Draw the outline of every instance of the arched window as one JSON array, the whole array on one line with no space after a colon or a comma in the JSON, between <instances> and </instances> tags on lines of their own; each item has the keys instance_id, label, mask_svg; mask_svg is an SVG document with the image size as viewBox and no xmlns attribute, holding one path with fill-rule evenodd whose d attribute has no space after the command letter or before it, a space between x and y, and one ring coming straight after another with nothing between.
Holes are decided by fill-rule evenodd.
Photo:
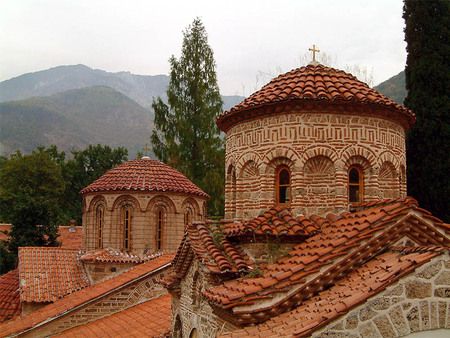
<instances>
[{"instance_id":1,"label":"arched window","mask_svg":"<svg viewBox=\"0 0 450 338\"><path fill-rule=\"evenodd\" d=\"M291 204L291 174L289 168L286 166L280 166L276 172L276 204Z\"/></svg>"},{"instance_id":2,"label":"arched window","mask_svg":"<svg viewBox=\"0 0 450 338\"><path fill-rule=\"evenodd\" d=\"M189 207L187 207L185 211L184 218L184 225L186 229L188 225L188 224L192 222L192 218L193 212L191 208Z\"/></svg>"},{"instance_id":3,"label":"arched window","mask_svg":"<svg viewBox=\"0 0 450 338\"><path fill-rule=\"evenodd\" d=\"M355 165L351 165L348 170L348 203L358 203L363 201L363 175L362 171L360 167Z\"/></svg>"},{"instance_id":4,"label":"arched window","mask_svg":"<svg viewBox=\"0 0 450 338\"><path fill-rule=\"evenodd\" d=\"M156 217L157 221L156 228L156 246L157 250L162 250L163 246L163 236L165 217L165 213L163 209L159 208L156 212Z\"/></svg>"},{"instance_id":5,"label":"arched window","mask_svg":"<svg viewBox=\"0 0 450 338\"><path fill-rule=\"evenodd\" d=\"M132 211L130 206L125 206L123 209L123 227L124 225L123 232L123 248L126 252L131 250L131 229Z\"/></svg>"},{"instance_id":6,"label":"arched window","mask_svg":"<svg viewBox=\"0 0 450 338\"><path fill-rule=\"evenodd\" d=\"M104 221L104 209L103 205L99 205L97 208L96 213L96 249L102 249L103 247L103 241Z\"/></svg>"}]
</instances>

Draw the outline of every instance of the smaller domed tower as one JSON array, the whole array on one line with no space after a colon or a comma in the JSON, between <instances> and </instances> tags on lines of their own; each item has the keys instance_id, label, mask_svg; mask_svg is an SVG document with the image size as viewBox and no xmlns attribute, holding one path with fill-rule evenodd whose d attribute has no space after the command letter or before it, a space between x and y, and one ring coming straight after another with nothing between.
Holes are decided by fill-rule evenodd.
<instances>
[{"instance_id":1,"label":"smaller domed tower","mask_svg":"<svg viewBox=\"0 0 450 338\"><path fill-rule=\"evenodd\" d=\"M313 62L308 66L295 69L279 76L236 106L218 117L217 122L220 129L226 133L226 179L225 218L230 219L247 219L253 217L275 205L287 206L296 214L313 214L325 215L330 212L339 212L347 209L353 203L406 196L406 172L405 133L414 122L413 113L380 94L348 73Z\"/></svg>"},{"instance_id":2,"label":"smaller domed tower","mask_svg":"<svg viewBox=\"0 0 450 338\"><path fill-rule=\"evenodd\" d=\"M184 233L185 226L191 221L204 221L206 213L206 202L210 197L182 174L164 163L145 157L124 163L110 170L80 192L83 199L83 249L87 251L98 249L108 248L140 254L156 251L176 251Z\"/></svg>"}]
</instances>

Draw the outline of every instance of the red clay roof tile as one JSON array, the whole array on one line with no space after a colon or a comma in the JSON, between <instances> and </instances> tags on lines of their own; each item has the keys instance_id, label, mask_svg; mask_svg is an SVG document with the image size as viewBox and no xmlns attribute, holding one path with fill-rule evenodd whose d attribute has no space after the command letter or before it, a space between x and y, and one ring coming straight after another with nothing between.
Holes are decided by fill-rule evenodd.
<instances>
[{"instance_id":1,"label":"red clay roof tile","mask_svg":"<svg viewBox=\"0 0 450 338\"><path fill-rule=\"evenodd\" d=\"M109 249L101 249L87 252L80 257L81 261L86 262L99 262L106 263L104 262L125 263L142 263L153 259L162 255L162 253L152 253L144 255L140 255L135 253L128 253L113 249L107 248Z\"/></svg>"},{"instance_id":2,"label":"red clay roof tile","mask_svg":"<svg viewBox=\"0 0 450 338\"><path fill-rule=\"evenodd\" d=\"M324 66L320 64L316 65L311 64L305 67L302 67L280 75L256 92L234 107L217 117L217 124L221 130L225 131L238 119L243 117L244 112L277 102L285 102L294 100L300 103L306 101L316 101L338 102L352 104L376 105L388 109L391 114L398 115L405 119L410 126L414 123L415 117L411 111L387 98L353 76L343 71Z\"/></svg>"},{"instance_id":3,"label":"red clay roof tile","mask_svg":"<svg viewBox=\"0 0 450 338\"><path fill-rule=\"evenodd\" d=\"M19 273L17 268L1 276L0 277L0 323L2 323L13 318L20 316L22 311L22 305L20 301L19 284Z\"/></svg>"},{"instance_id":4,"label":"red clay roof tile","mask_svg":"<svg viewBox=\"0 0 450 338\"><path fill-rule=\"evenodd\" d=\"M171 317L171 295L165 295L149 301L148 301L119 312L115 314L63 332L54 337L88 337L92 336L92 332L100 332L102 337L106 336L113 337L159 337L170 331Z\"/></svg>"},{"instance_id":5,"label":"red clay roof tile","mask_svg":"<svg viewBox=\"0 0 450 338\"><path fill-rule=\"evenodd\" d=\"M175 169L159 161L147 158L142 158L124 163L110 170L97 180L79 192L82 194L93 192L118 191L158 191L182 193L196 195L205 198L209 198L209 195L204 192L181 173Z\"/></svg>"},{"instance_id":6,"label":"red clay roof tile","mask_svg":"<svg viewBox=\"0 0 450 338\"><path fill-rule=\"evenodd\" d=\"M77 291L90 285L89 281L82 265L79 259L80 254L79 250L50 247L21 247L19 250L19 268L21 300L25 302L52 302L66 295Z\"/></svg>"},{"instance_id":7,"label":"red clay roof tile","mask_svg":"<svg viewBox=\"0 0 450 338\"><path fill-rule=\"evenodd\" d=\"M79 291L68 295L27 315L13 319L5 323L0 325L0 332L6 336L19 333L36 325L43 322L56 317L67 311L69 311L84 303L102 296L109 291L116 289L132 281L153 273L158 269L167 267L174 256L173 254L163 254L163 255L139 265L121 274L94 285L89 286Z\"/></svg>"}]
</instances>

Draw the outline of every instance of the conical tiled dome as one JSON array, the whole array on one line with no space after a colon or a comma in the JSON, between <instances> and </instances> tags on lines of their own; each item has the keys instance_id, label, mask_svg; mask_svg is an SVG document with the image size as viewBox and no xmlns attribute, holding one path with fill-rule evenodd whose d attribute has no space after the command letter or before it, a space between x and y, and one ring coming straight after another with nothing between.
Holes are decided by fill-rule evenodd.
<instances>
[{"instance_id":1,"label":"conical tiled dome","mask_svg":"<svg viewBox=\"0 0 450 338\"><path fill-rule=\"evenodd\" d=\"M244 112L249 112L265 105L271 105L282 102L295 101L299 104L314 101L323 101L353 104L377 105L390 110L392 114L398 114L407 120L408 125L414 124L414 115L411 111L389 99L359 80L354 76L343 71L321 65L322 64L311 64L307 66L299 68L278 76L269 83L237 105L220 115L217 119L217 123L220 129L226 131L235 121L243 119ZM248 114L249 119L255 116L252 114Z\"/></svg>"},{"instance_id":2,"label":"conical tiled dome","mask_svg":"<svg viewBox=\"0 0 450 338\"><path fill-rule=\"evenodd\" d=\"M142 158L124 163L110 170L97 180L82 190L79 194L84 194L90 192L119 191L159 191L192 194L203 197L208 198L210 197L186 177L182 173L159 161L148 158Z\"/></svg>"}]
</instances>

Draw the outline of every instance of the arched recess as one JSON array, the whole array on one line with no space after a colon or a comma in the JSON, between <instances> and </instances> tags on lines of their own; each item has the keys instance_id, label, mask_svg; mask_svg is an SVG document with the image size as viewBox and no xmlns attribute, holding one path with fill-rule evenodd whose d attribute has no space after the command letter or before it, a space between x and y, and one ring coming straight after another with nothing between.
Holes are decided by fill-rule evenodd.
<instances>
[{"instance_id":1,"label":"arched recess","mask_svg":"<svg viewBox=\"0 0 450 338\"><path fill-rule=\"evenodd\" d=\"M380 168L378 177L379 181L379 187L382 198L398 198L400 193L398 175L395 167L392 162L387 161L382 164Z\"/></svg>"},{"instance_id":2,"label":"arched recess","mask_svg":"<svg viewBox=\"0 0 450 338\"><path fill-rule=\"evenodd\" d=\"M359 197L357 202L362 202L367 200L373 194L378 193L378 189L374 189L374 184L372 174L372 167L368 160L362 156L356 155L348 159L345 164L345 170L347 178L346 180L347 184L347 194L349 203L355 203L356 201L351 198L351 192L355 193L356 189L358 189L358 195Z\"/></svg>"},{"instance_id":3,"label":"arched recess","mask_svg":"<svg viewBox=\"0 0 450 338\"><path fill-rule=\"evenodd\" d=\"M183 202L181 208L182 213L183 211L184 217L184 223L185 227L189 224L202 218L203 216L201 213L200 208L197 202L191 197L187 197Z\"/></svg>"},{"instance_id":4,"label":"arched recess","mask_svg":"<svg viewBox=\"0 0 450 338\"><path fill-rule=\"evenodd\" d=\"M254 209L259 207L260 195L260 171L256 161L250 160L243 165L238 174L237 186L237 190L241 192L239 200L242 202L245 201L245 209ZM239 202L237 207L239 208Z\"/></svg>"},{"instance_id":5,"label":"arched recess","mask_svg":"<svg viewBox=\"0 0 450 338\"><path fill-rule=\"evenodd\" d=\"M177 238L181 236L184 231L184 225L182 221L176 219L176 208L174 203L169 197L162 195L157 195L150 200L147 206L147 213L150 214L149 226L146 230L146 235L145 233L146 240L154 250L158 251L163 250L170 250L175 249L170 247L169 238Z\"/></svg>"},{"instance_id":6,"label":"arched recess","mask_svg":"<svg viewBox=\"0 0 450 338\"><path fill-rule=\"evenodd\" d=\"M334 163L328 156L319 155L309 159L305 164L303 174L304 178L305 190L306 191L303 202L306 206L323 205L328 205L333 204L336 190L336 169Z\"/></svg>"},{"instance_id":7,"label":"arched recess","mask_svg":"<svg viewBox=\"0 0 450 338\"><path fill-rule=\"evenodd\" d=\"M264 156L261 164L266 167L266 173L268 168L272 163L278 159L287 159L292 166L291 170L293 171L294 165L298 164L300 160L300 156L297 151L290 147L284 146L279 146L272 148L266 152Z\"/></svg>"},{"instance_id":8,"label":"arched recess","mask_svg":"<svg viewBox=\"0 0 450 338\"><path fill-rule=\"evenodd\" d=\"M237 189L237 185L236 170L234 165L230 164L227 169L226 178L226 187L225 192L226 196L225 201L225 213L226 213L225 217L233 220L236 216Z\"/></svg>"},{"instance_id":9,"label":"arched recess","mask_svg":"<svg viewBox=\"0 0 450 338\"><path fill-rule=\"evenodd\" d=\"M295 176L294 163L291 159L284 157L275 158L267 165L265 174L262 181L262 190L268 193L269 200L267 205L261 205L262 208L268 208L272 206L278 202L280 187L280 178L286 183L286 173L283 173L283 169L287 169L289 176L289 184L288 188L289 196L289 205L291 205L295 199L294 190L294 178ZM281 173L285 177L279 177ZM286 186L283 183L282 186Z\"/></svg>"},{"instance_id":10,"label":"arched recess","mask_svg":"<svg viewBox=\"0 0 450 338\"><path fill-rule=\"evenodd\" d=\"M305 171L304 167L307 162L314 158L319 156L323 156L330 159L332 163L336 163L337 162L339 158L335 149L330 146L321 146L313 145L307 148L306 148L302 156L300 165L303 169L303 171Z\"/></svg>"},{"instance_id":11,"label":"arched recess","mask_svg":"<svg viewBox=\"0 0 450 338\"><path fill-rule=\"evenodd\" d=\"M133 249L133 230L136 217L140 210L140 206L137 199L130 195L121 195L114 201L112 210L113 220L112 224L118 225L111 231L113 232L112 236L113 246L125 251L132 251Z\"/></svg>"},{"instance_id":12,"label":"arched recess","mask_svg":"<svg viewBox=\"0 0 450 338\"><path fill-rule=\"evenodd\" d=\"M183 329L182 322L179 315L177 314L175 321L174 327L173 328L173 332L172 336L175 338L182 338L183 336Z\"/></svg>"},{"instance_id":13,"label":"arched recess","mask_svg":"<svg viewBox=\"0 0 450 338\"><path fill-rule=\"evenodd\" d=\"M85 225L86 249L89 250L97 249L103 246L105 238L106 225L105 222L105 214L107 210L105 197L102 195L96 195L90 202L85 215ZM100 214L101 210L104 213Z\"/></svg>"},{"instance_id":14,"label":"arched recess","mask_svg":"<svg viewBox=\"0 0 450 338\"><path fill-rule=\"evenodd\" d=\"M370 168L373 168L377 166L377 157L373 151L369 148L361 145L356 145L352 144L343 148L339 157L347 164L352 161L352 158L357 158L355 159L362 158L367 163Z\"/></svg>"}]
</instances>

